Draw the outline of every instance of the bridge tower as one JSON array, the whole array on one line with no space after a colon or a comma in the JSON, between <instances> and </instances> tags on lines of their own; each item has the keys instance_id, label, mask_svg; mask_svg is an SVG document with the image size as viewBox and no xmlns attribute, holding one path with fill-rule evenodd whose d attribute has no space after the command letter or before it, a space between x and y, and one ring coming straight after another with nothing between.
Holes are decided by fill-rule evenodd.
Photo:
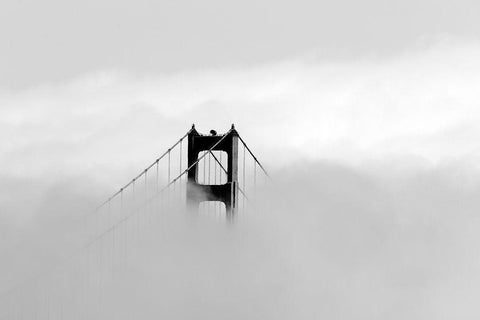
<instances>
[{"instance_id":1,"label":"bridge tower","mask_svg":"<svg viewBox=\"0 0 480 320\"><path fill-rule=\"evenodd\" d=\"M187 194L187 203L190 209L194 210L198 210L200 203L206 201L219 201L225 204L227 219L232 220L237 209L238 189L238 145L239 135L232 123L232 128L225 134L217 135L215 131L210 135L204 135L197 132L194 125L188 135L188 149L187 154L189 171L188 171ZM199 154L202 152L209 152L211 151L222 151L226 153L227 157L226 182L222 184L206 184L207 181L199 182Z\"/></svg>"}]
</instances>

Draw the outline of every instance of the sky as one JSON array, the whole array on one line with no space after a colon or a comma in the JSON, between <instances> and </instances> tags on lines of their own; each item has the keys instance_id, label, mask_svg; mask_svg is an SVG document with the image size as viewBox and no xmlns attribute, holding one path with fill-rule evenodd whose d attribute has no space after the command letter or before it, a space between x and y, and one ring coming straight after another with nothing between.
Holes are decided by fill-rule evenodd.
<instances>
[{"instance_id":1,"label":"sky","mask_svg":"<svg viewBox=\"0 0 480 320\"><path fill-rule=\"evenodd\" d=\"M18 90L50 82L61 83L76 76L100 70L119 70L141 75L152 75L233 66L244 67L312 53L321 59L346 61L364 56L381 57L395 54L413 46L433 42L444 35L477 40L480 32L480 23L477 18L478 2L471 0L448 1L410 0L399 2L375 0L359 1L274 1L270 0L250 1L159 1L141 0L134 3L125 0L115 1L106 0L77 2L49 0L40 2L28 0L15 1L5 0L1 4L0 23L0 53L0 86Z\"/></svg>"},{"instance_id":2,"label":"sky","mask_svg":"<svg viewBox=\"0 0 480 320\"><path fill-rule=\"evenodd\" d=\"M72 240L64 230L77 230L72 219L88 212L157 157L195 123L199 132L226 132L232 123L276 179L277 194L265 190L265 201L275 208L241 226L231 238L218 226L196 229L172 218L173 231L167 232L168 244L160 248L170 259L168 263L139 256L143 282L123 284L140 288L151 279L160 283L173 274L168 290L156 289L155 294L173 303L174 309L151 312L150 316L215 318L209 310L220 307L219 318L233 311L240 318L417 319L478 319L480 311L472 297L478 296L478 218L480 182L479 168L480 24L478 17L480 4L473 1L274 1L81 1L4 1L0 3L0 175L0 292L6 292L18 282L55 262ZM187 233L206 238L191 246L181 240ZM181 260L195 252L205 253L212 261L199 259ZM246 307L263 300L261 306L242 308L229 302L238 299ZM198 280L191 268L195 264L207 277ZM192 310L182 309L182 296L193 304ZM216 303L220 292L229 293L222 303ZM156 274L153 265L166 272ZM182 294L196 287L187 298ZM231 256L230 245L239 256ZM177 278L185 279L178 288Z\"/></svg>"}]
</instances>

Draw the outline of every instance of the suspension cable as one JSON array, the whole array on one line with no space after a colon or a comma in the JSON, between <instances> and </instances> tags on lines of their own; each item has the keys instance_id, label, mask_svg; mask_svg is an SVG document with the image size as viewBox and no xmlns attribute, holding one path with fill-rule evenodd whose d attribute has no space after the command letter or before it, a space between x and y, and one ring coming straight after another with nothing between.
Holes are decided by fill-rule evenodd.
<instances>
[{"instance_id":1,"label":"suspension cable","mask_svg":"<svg viewBox=\"0 0 480 320\"><path fill-rule=\"evenodd\" d=\"M131 214L127 214L121 219L102 232L98 234L90 241L71 254L63 259L60 259L60 263L54 268L31 277L22 283L26 283L32 280L39 279L43 276L49 274L61 265L66 263L72 259L79 252L85 249L89 249L100 240L123 224L139 212L137 211ZM146 172L154 166L157 166L157 191L158 189L158 169L159 161L165 157L174 148L183 141L183 140L194 129L190 130L181 138L168 150L158 158L154 162L128 183L122 187L102 204L95 209L98 210L106 204L111 205L111 201L117 196L120 195L120 206L123 212L124 206L124 190L132 184L132 195L135 199L135 183L138 178L145 174L145 183L147 186L147 179ZM212 155L223 171L227 173L227 171L222 163L222 155L220 152L220 161L211 151L225 139L232 130L230 130L206 152L192 164L182 171L182 167L180 166L181 173L171 181L156 194L151 197L145 204L147 204L168 188L188 172L209 154ZM239 137L245 147L254 158L256 162L267 176L270 178L265 170L242 139ZM9 296L11 292L23 285L21 284L2 294L2 296ZM248 200L243 190L238 185L238 190ZM126 226L126 230L125 239L128 235L128 226ZM113 251L115 251L115 237L114 240ZM222 171L220 171L220 180L221 178ZM125 243L125 250L127 250L126 245Z\"/></svg>"},{"instance_id":2,"label":"suspension cable","mask_svg":"<svg viewBox=\"0 0 480 320\"><path fill-rule=\"evenodd\" d=\"M246 175L245 177L246 171L245 167L246 163L246 148L244 144L243 149L243 171L242 169L243 177L243 188L246 192ZM243 210L245 210L245 201L244 201L246 197L245 198L245 194L243 200Z\"/></svg>"},{"instance_id":3,"label":"suspension cable","mask_svg":"<svg viewBox=\"0 0 480 320\"><path fill-rule=\"evenodd\" d=\"M245 142L241 137L240 134L238 137L241 142L242 142L244 146L248 151L253 158L254 160L259 166L267 177L271 180L272 180L270 176L254 154L253 153L250 148L249 148Z\"/></svg>"},{"instance_id":4,"label":"suspension cable","mask_svg":"<svg viewBox=\"0 0 480 320\"><path fill-rule=\"evenodd\" d=\"M182 161L183 147L183 143L181 140L180 144L179 161L179 173L181 173L182 169ZM181 198L182 188L182 184L180 182L179 186L179 190L180 200Z\"/></svg>"},{"instance_id":5,"label":"suspension cable","mask_svg":"<svg viewBox=\"0 0 480 320\"><path fill-rule=\"evenodd\" d=\"M166 186L162 189L165 189L169 187L173 182L177 180L191 169L196 165L210 152L227 137L230 132L231 134L232 129L231 129L218 141L208 150L191 165L186 169L178 176L173 180Z\"/></svg>"},{"instance_id":6,"label":"suspension cable","mask_svg":"<svg viewBox=\"0 0 480 320\"><path fill-rule=\"evenodd\" d=\"M215 161L216 165L218 163L221 168L227 174L228 174L227 170L225 168L215 155L211 152L211 150L206 151L209 152L216 162ZM238 189L242 194L247 201L249 201L249 200L244 191L237 183L237 187Z\"/></svg>"},{"instance_id":7,"label":"suspension cable","mask_svg":"<svg viewBox=\"0 0 480 320\"><path fill-rule=\"evenodd\" d=\"M223 182L222 181L222 171L219 171L219 183ZM220 162L218 163L222 164L222 156L223 152L220 152L219 158L220 156Z\"/></svg>"},{"instance_id":8,"label":"suspension cable","mask_svg":"<svg viewBox=\"0 0 480 320\"><path fill-rule=\"evenodd\" d=\"M208 151L215 160L217 164L218 163L221 168L226 173L224 174L228 174L228 172L224 167L222 164L214 154L209 150L208 149L207 153Z\"/></svg>"},{"instance_id":9,"label":"suspension cable","mask_svg":"<svg viewBox=\"0 0 480 320\"><path fill-rule=\"evenodd\" d=\"M97 211L102 207L110 200L117 196L121 191L123 189L125 189L131 185L134 180L139 178L144 174L145 170L149 170L154 166L168 154L173 149L187 137L194 129L192 128L174 144L166 151L151 164L148 166L139 174L133 179L125 185L118 191L116 192L105 201L98 206L95 211Z\"/></svg>"}]
</instances>

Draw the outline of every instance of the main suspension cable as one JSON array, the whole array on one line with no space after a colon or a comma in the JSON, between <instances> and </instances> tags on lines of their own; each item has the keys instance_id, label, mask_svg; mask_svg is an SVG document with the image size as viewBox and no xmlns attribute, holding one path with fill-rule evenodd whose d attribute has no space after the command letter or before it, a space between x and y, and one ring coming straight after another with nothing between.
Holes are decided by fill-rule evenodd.
<instances>
[{"instance_id":1,"label":"main suspension cable","mask_svg":"<svg viewBox=\"0 0 480 320\"><path fill-rule=\"evenodd\" d=\"M254 160L259 166L267 177L271 180L272 180L270 175L268 174L266 170L259 161L257 157L256 157L248 146L245 142L241 137L242 136L238 136L239 140L243 143L244 147L245 147L253 158Z\"/></svg>"},{"instance_id":2,"label":"main suspension cable","mask_svg":"<svg viewBox=\"0 0 480 320\"><path fill-rule=\"evenodd\" d=\"M173 149L185 139L194 129L192 128L174 144L166 151L151 164L148 166L140 173L133 179L121 188L120 189L120 190L116 192L105 201L98 206L95 211L97 211L104 206L107 202L115 197L120 193L122 189L126 189L127 188L131 185L133 181L141 177L144 173L144 172L149 170L154 166L167 155L169 154L172 149Z\"/></svg>"}]
</instances>

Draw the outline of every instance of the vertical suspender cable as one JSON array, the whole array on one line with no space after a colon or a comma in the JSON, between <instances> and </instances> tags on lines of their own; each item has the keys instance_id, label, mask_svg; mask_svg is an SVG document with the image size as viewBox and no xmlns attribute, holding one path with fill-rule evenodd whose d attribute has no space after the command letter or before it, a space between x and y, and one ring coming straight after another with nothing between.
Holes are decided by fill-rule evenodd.
<instances>
[{"instance_id":1,"label":"vertical suspender cable","mask_svg":"<svg viewBox=\"0 0 480 320\"><path fill-rule=\"evenodd\" d=\"M144 182L145 182L144 185L145 197L144 204L142 204L142 207L144 207L144 211L143 222L144 220L144 223L148 216L149 207L148 198L148 184L147 186L148 180L148 171L149 170L145 169L144 177L145 175ZM137 216L139 216L138 219L140 220L139 227L140 230L142 227L140 224L141 224L140 215ZM139 230L139 236L142 234Z\"/></svg>"},{"instance_id":2,"label":"vertical suspender cable","mask_svg":"<svg viewBox=\"0 0 480 320\"><path fill-rule=\"evenodd\" d=\"M222 171L220 167L219 172L219 184L222 184L222 180L223 170ZM222 164L223 166L222 157L223 152L220 152L219 156L219 160L220 164ZM219 212L221 213L222 210L220 209L222 208L221 203L217 204L219 205Z\"/></svg>"},{"instance_id":3,"label":"vertical suspender cable","mask_svg":"<svg viewBox=\"0 0 480 320\"><path fill-rule=\"evenodd\" d=\"M208 185L210 185L211 179L211 154L209 151L208 162ZM209 201L208 204L208 209L209 215L212 215L211 210L212 206L212 202Z\"/></svg>"},{"instance_id":4,"label":"vertical suspender cable","mask_svg":"<svg viewBox=\"0 0 480 320\"><path fill-rule=\"evenodd\" d=\"M216 160L214 163L214 184L218 184L217 181L217 176L218 164Z\"/></svg>"},{"instance_id":5,"label":"vertical suspender cable","mask_svg":"<svg viewBox=\"0 0 480 320\"><path fill-rule=\"evenodd\" d=\"M111 263L111 276L113 279L115 269L116 259L116 253L115 255L116 249L116 242L115 244L116 239L115 239L117 228L118 227L114 226L112 232L112 244Z\"/></svg>"},{"instance_id":6,"label":"vertical suspender cable","mask_svg":"<svg viewBox=\"0 0 480 320\"><path fill-rule=\"evenodd\" d=\"M222 170L219 170L219 181L220 179L219 183L222 184ZM223 152L221 152L219 156L220 162L223 166L222 157Z\"/></svg>"},{"instance_id":7,"label":"vertical suspender cable","mask_svg":"<svg viewBox=\"0 0 480 320\"><path fill-rule=\"evenodd\" d=\"M133 179L132 185L132 189L133 205L133 209L135 209L135 204L136 200L135 193L135 185L136 179Z\"/></svg>"},{"instance_id":8,"label":"vertical suspender cable","mask_svg":"<svg viewBox=\"0 0 480 320\"><path fill-rule=\"evenodd\" d=\"M127 263L127 222L125 222L124 224L123 222L124 228L122 243L123 245L123 251L121 247L121 250L122 261L124 265L125 267ZM122 211L125 213L121 215L123 216L121 217L125 218L127 214L123 203L123 193L124 189L122 188L121 196L122 204Z\"/></svg>"},{"instance_id":9,"label":"vertical suspender cable","mask_svg":"<svg viewBox=\"0 0 480 320\"><path fill-rule=\"evenodd\" d=\"M147 183L148 175L147 177L148 172L149 171L145 170L145 175L144 173L145 179L145 186L144 184L145 190L145 204L147 204L148 196L148 190Z\"/></svg>"},{"instance_id":10,"label":"vertical suspender cable","mask_svg":"<svg viewBox=\"0 0 480 320\"><path fill-rule=\"evenodd\" d=\"M112 247L110 251L110 249L107 242L106 264L105 269L107 269L109 264L109 257L111 260L112 266L113 264L113 250L114 246L112 242ZM107 228L110 228L111 224L111 200L109 200L108 205L108 211ZM115 229L113 229L112 236L112 241L114 241L114 235Z\"/></svg>"},{"instance_id":11,"label":"vertical suspender cable","mask_svg":"<svg viewBox=\"0 0 480 320\"><path fill-rule=\"evenodd\" d=\"M156 182L155 191L156 198L158 197L159 189L159 161L157 158L156 165L156 177L155 184ZM156 203L155 207L154 220L155 218L155 213L160 210L159 201L162 201L158 199L156 199L155 203Z\"/></svg>"},{"instance_id":12,"label":"vertical suspender cable","mask_svg":"<svg viewBox=\"0 0 480 320\"><path fill-rule=\"evenodd\" d=\"M97 304L98 308L98 313L100 316L102 308L103 286L103 247L102 243L104 238L103 237L98 240L98 241L96 245L98 249L97 248L98 253L96 254L98 255L97 259L98 287L98 293L97 291L98 300Z\"/></svg>"},{"instance_id":13,"label":"vertical suspender cable","mask_svg":"<svg viewBox=\"0 0 480 320\"><path fill-rule=\"evenodd\" d=\"M135 178L133 181L132 187L133 197L133 206L132 213L136 211L137 205L135 188L136 180ZM131 225L132 232L131 237L131 241L134 241L135 239L135 230L134 221L131 221L132 227ZM128 224L128 219L127 221L127 226ZM131 219L129 220L133 220L135 219Z\"/></svg>"},{"instance_id":14,"label":"vertical suspender cable","mask_svg":"<svg viewBox=\"0 0 480 320\"><path fill-rule=\"evenodd\" d=\"M218 184L217 181L217 173L218 165L216 160L214 163L214 183L215 185ZM217 216L218 212L218 203L215 203L214 209L215 213L215 216Z\"/></svg>"},{"instance_id":15,"label":"vertical suspender cable","mask_svg":"<svg viewBox=\"0 0 480 320\"><path fill-rule=\"evenodd\" d=\"M159 162L157 159L156 164L156 194L158 194L159 188Z\"/></svg>"},{"instance_id":16,"label":"vertical suspender cable","mask_svg":"<svg viewBox=\"0 0 480 320\"><path fill-rule=\"evenodd\" d=\"M256 197L256 168L257 164L254 158L254 197Z\"/></svg>"},{"instance_id":17,"label":"vertical suspender cable","mask_svg":"<svg viewBox=\"0 0 480 320\"><path fill-rule=\"evenodd\" d=\"M168 152L168 170L167 168L168 172L167 176L168 178L168 183L170 183L170 175L171 155L170 153L171 149L169 149Z\"/></svg>"},{"instance_id":18,"label":"vertical suspender cable","mask_svg":"<svg viewBox=\"0 0 480 320\"><path fill-rule=\"evenodd\" d=\"M111 199L108 200L107 219L107 228L109 228L111 224L111 219L112 221L111 217L112 213L111 208Z\"/></svg>"},{"instance_id":19,"label":"vertical suspender cable","mask_svg":"<svg viewBox=\"0 0 480 320\"><path fill-rule=\"evenodd\" d=\"M211 155L209 152L208 163L208 184L210 185L211 169Z\"/></svg>"},{"instance_id":20,"label":"vertical suspender cable","mask_svg":"<svg viewBox=\"0 0 480 320\"><path fill-rule=\"evenodd\" d=\"M171 149L168 149L168 155L167 172L167 183L170 183L170 178L171 156ZM167 199L167 201L170 201L170 196L168 196ZM167 194L170 195L170 190L166 190L168 191Z\"/></svg>"},{"instance_id":21,"label":"vertical suspender cable","mask_svg":"<svg viewBox=\"0 0 480 320\"><path fill-rule=\"evenodd\" d=\"M119 250L119 259L120 263L124 262L124 250L122 250L123 239L120 237L119 242L120 243ZM120 191L120 214L123 220L124 215L123 196L123 188L121 188ZM122 232L121 231L121 224L119 231L121 237ZM126 259L126 254L125 257Z\"/></svg>"},{"instance_id":22,"label":"vertical suspender cable","mask_svg":"<svg viewBox=\"0 0 480 320\"><path fill-rule=\"evenodd\" d=\"M171 198L175 200L176 194L176 184L174 181L173 186L173 198ZM172 171L176 171L174 170L173 169L175 164L172 160L171 168L172 166Z\"/></svg>"},{"instance_id":23,"label":"vertical suspender cable","mask_svg":"<svg viewBox=\"0 0 480 320\"><path fill-rule=\"evenodd\" d=\"M131 225L133 224L132 219L128 219L125 221L126 227L126 244L127 260L130 249L129 246L129 240L130 242L134 241L135 237L135 228L132 226L130 226L131 229L129 233L129 224ZM132 183L132 187L133 205L132 212L134 212L136 208L136 195L135 190L136 178L134 178ZM130 236L129 238L129 234L130 232Z\"/></svg>"},{"instance_id":24,"label":"vertical suspender cable","mask_svg":"<svg viewBox=\"0 0 480 320\"><path fill-rule=\"evenodd\" d=\"M120 204L121 208L121 213L123 214L123 187L120 191L120 202L121 200ZM121 216L123 217L123 215Z\"/></svg>"},{"instance_id":25,"label":"vertical suspender cable","mask_svg":"<svg viewBox=\"0 0 480 320\"><path fill-rule=\"evenodd\" d=\"M246 192L246 179L245 175L246 153L246 149L244 145L243 148L243 183L243 192ZM245 213L245 195L242 196L243 201L242 202L243 210Z\"/></svg>"},{"instance_id":26,"label":"vertical suspender cable","mask_svg":"<svg viewBox=\"0 0 480 320\"><path fill-rule=\"evenodd\" d=\"M173 183L173 199L175 199L176 195L176 182L178 181L174 180Z\"/></svg>"},{"instance_id":27,"label":"vertical suspender cable","mask_svg":"<svg viewBox=\"0 0 480 320\"><path fill-rule=\"evenodd\" d=\"M181 174L182 170L182 159L183 145L182 147L183 141L183 137L180 141L179 150L179 174ZM179 198L181 201L182 197L182 178L180 178L179 183Z\"/></svg>"}]
</instances>

